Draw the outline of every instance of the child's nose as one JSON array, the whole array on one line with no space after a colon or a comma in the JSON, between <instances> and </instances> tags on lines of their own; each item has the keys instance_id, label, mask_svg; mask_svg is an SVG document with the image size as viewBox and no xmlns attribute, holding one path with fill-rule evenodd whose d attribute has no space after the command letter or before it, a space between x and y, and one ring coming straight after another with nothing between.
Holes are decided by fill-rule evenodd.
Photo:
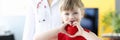
<instances>
[{"instance_id":1,"label":"child's nose","mask_svg":"<svg viewBox=\"0 0 120 40\"><path fill-rule=\"evenodd\" d=\"M74 19L74 16L72 15L71 14L69 18L72 20Z\"/></svg>"}]
</instances>

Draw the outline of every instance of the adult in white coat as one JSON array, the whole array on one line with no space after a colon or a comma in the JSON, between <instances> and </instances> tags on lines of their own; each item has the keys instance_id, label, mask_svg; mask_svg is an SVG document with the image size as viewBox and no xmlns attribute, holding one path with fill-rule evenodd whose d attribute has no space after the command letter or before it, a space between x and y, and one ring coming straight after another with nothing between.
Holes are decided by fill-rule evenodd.
<instances>
[{"instance_id":1,"label":"adult in white coat","mask_svg":"<svg viewBox=\"0 0 120 40\"><path fill-rule=\"evenodd\" d=\"M58 6L59 8L59 0L38 0L40 1L34 4L37 5L33 8L36 10L31 10L34 12L27 15L24 29L23 36L23 40L33 40L34 34L43 34L43 33L56 28L60 26L61 24L60 14L59 10Z\"/></svg>"}]
</instances>

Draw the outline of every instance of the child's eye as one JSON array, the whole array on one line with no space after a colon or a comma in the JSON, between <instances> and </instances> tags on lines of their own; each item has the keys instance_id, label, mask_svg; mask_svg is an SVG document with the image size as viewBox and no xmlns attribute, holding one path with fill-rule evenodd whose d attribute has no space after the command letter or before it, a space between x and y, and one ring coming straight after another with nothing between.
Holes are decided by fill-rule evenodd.
<instances>
[{"instance_id":1,"label":"child's eye","mask_svg":"<svg viewBox=\"0 0 120 40\"><path fill-rule=\"evenodd\" d=\"M69 15L69 13L65 13L65 15Z\"/></svg>"},{"instance_id":2,"label":"child's eye","mask_svg":"<svg viewBox=\"0 0 120 40\"><path fill-rule=\"evenodd\" d=\"M78 14L78 12L74 12L73 14Z\"/></svg>"}]
</instances>

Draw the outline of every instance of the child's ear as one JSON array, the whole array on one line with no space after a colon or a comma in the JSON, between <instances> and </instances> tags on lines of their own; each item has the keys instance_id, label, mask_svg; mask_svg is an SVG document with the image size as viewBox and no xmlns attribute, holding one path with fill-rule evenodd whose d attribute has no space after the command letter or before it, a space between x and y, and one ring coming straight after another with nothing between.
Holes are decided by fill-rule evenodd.
<instances>
[{"instance_id":1,"label":"child's ear","mask_svg":"<svg viewBox=\"0 0 120 40\"><path fill-rule=\"evenodd\" d=\"M82 17L82 19L85 15L85 11L83 10L81 10L82 14L81 13Z\"/></svg>"}]
</instances>

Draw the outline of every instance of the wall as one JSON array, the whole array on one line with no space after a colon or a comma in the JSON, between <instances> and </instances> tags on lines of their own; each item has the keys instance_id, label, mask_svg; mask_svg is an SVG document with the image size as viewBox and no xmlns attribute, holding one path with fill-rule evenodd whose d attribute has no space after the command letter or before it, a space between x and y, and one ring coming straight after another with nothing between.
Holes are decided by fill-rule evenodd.
<instances>
[{"instance_id":1,"label":"wall","mask_svg":"<svg viewBox=\"0 0 120 40\"><path fill-rule=\"evenodd\" d=\"M101 35L105 33L109 33L113 31L112 30L108 30L112 28L110 27L109 26L106 30L105 29L103 33L102 28L105 27L101 25L103 25L102 20L104 15L105 17L106 12L113 11L115 11L115 0L82 0L85 6L85 8L98 8L99 10L99 15L98 13L99 17L98 23L99 21L98 26L98 33L100 38L101 36Z\"/></svg>"},{"instance_id":2,"label":"wall","mask_svg":"<svg viewBox=\"0 0 120 40\"><path fill-rule=\"evenodd\" d=\"M4 28L2 29L6 30L4 29L9 30L14 34L15 37L15 40L22 40L23 29L25 20L25 16L0 16L0 28Z\"/></svg>"},{"instance_id":3,"label":"wall","mask_svg":"<svg viewBox=\"0 0 120 40\"><path fill-rule=\"evenodd\" d=\"M33 13L33 7L32 9L33 5L33 2L32 4L33 0L0 0L0 28L12 31L14 33L15 37L16 40L22 40L22 35L24 27L23 29L24 26L24 23L26 14L31 13ZM4 23L4 24L3 25L3 23ZM1 25L2 25L2 26L1 27ZM5 28L5 27L6 27L7 28Z\"/></svg>"}]
</instances>

